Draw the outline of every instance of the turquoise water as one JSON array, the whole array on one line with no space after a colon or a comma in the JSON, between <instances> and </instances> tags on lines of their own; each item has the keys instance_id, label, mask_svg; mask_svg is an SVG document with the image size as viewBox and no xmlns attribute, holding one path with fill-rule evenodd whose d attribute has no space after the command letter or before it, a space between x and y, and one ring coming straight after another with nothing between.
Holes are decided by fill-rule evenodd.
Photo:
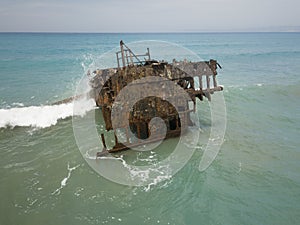
<instances>
[{"instance_id":1,"label":"turquoise water","mask_svg":"<svg viewBox=\"0 0 300 225\"><path fill-rule=\"evenodd\" d=\"M55 34L23 33L0 33L0 40L0 181L1 204L0 224L173 224L299 224L300 216L300 148L299 132L300 127L300 33L227 33L187 34ZM116 47L122 38L126 43L144 40L159 40L172 42L188 48L205 60L212 58L217 59L224 69L219 70L218 80L224 87L227 115L227 126L224 142L216 159L208 169L202 173L197 170L205 146L199 143L199 147L184 168L171 178L150 187L132 187L120 185L105 179L92 170L79 152L73 133L70 107L66 106L42 108L46 105L73 95L78 83L85 73L88 65L95 63L100 55ZM202 102L203 115L200 119L204 136L208 136L210 129L210 117L207 111L208 103ZM168 151L173 141L154 151L158 158ZM124 153L124 159L134 157L132 153Z\"/></svg>"}]
</instances>

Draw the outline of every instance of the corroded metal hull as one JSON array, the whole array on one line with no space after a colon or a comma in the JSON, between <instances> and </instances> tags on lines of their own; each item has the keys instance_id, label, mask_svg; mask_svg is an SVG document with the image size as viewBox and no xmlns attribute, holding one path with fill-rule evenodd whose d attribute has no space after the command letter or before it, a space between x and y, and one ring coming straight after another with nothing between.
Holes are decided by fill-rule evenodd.
<instances>
[{"instance_id":1,"label":"corroded metal hull","mask_svg":"<svg viewBox=\"0 0 300 225\"><path fill-rule=\"evenodd\" d=\"M98 153L98 156L108 152L114 152L124 150L142 144L154 142L167 138L175 137L186 131L188 127L194 125L190 117L190 113L195 111L196 101L198 97L202 102L205 96L210 102L211 96L215 91L223 91L222 86L218 86L216 77L218 64L216 60L204 61L200 62L176 61L174 59L172 63L153 61L155 60L148 60L139 64L130 63L122 67L114 68L94 71L95 75L91 82L93 89L93 93L97 106L101 107L106 129L107 131L114 130L115 134L115 146L111 149L106 149L105 138L104 134L101 135L104 148L103 152ZM159 124L151 127L151 120L157 117L161 119L161 123L165 123L166 129L165 135L160 133ZM125 135L127 139L119 143L116 132L121 130ZM135 135L137 139L135 143L130 140L130 133ZM130 92L123 92L128 89ZM147 92L149 96L143 94ZM148 54L150 58L150 54L148 49Z\"/></svg>"}]
</instances>

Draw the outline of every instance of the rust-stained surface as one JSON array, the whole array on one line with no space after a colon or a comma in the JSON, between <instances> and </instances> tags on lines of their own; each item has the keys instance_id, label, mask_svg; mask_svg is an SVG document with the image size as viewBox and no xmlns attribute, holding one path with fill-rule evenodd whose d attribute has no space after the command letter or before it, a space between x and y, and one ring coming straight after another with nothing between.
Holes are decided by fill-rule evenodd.
<instances>
[{"instance_id":1,"label":"rust-stained surface","mask_svg":"<svg viewBox=\"0 0 300 225\"><path fill-rule=\"evenodd\" d=\"M217 84L217 67L220 67L216 60L203 61L199 62L179 61L174 60L170 63L151 60L149 49L146 55L149 58L143 62L134 63L132 58L137 58L131 50L121 41L120 45L121 51L117 53L118 64L118 68L113 68L94 71L95 77L90 81L93 88L93 93L97 106L101 107L106 129L107 131L121 129L127 137L124 143L119 143L116 133L115 136L115 146L107 151L112 152L127 149L132 146L136 146L140 145L139 138L148 142L153 142L165 138L160 132L158 125L150 128L149 124L152 118L157 117L161 118L165 123L167 129L166 138L179 136L184 131L193 124L190 118L190 112L195 111L196 97L202 101L206 97L210 102L211 96L215 91L221 91L224 89ZM118 96L124 88L130 88L130 94L127 96L123 94L123 98L118 99ZM130 130L138 138L136 142L132 142L128 135ZM157 95L152 95L147 97L143 97L143 92L150 93L157 93ZM105 135L101 134L102 140L106 153ZM190 101L183 97L185 95L180 91L184 91L188 94ZM148 79L146 83L140 82L141 80L151 77L151 81ZM115 107L115 116L112 117L112 108ZM128 102L135 102L132 108ZM176 103L174 107L170 102ZM172 82L173 85L168 85Z\"/></svg>"}]
</instances>

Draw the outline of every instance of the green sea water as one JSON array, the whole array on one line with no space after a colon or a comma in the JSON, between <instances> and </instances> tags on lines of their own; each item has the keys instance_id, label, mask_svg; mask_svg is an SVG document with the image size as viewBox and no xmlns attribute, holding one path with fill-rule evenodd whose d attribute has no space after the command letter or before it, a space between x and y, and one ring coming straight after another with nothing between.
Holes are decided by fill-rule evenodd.
<instances>
[{"instance_id":1,"label":"green sea water","mask_svg":"<svg viewBox=\"0 0 300 225\"><path fill-rule=\"evenodd\" d=\"M1 33L0 38L0 190L1 195L0 212L0 224L6 225L59 224L181 224L191 225L208 224L299 224L300 216L300 89L300 33L237 33L185 34L75 34ZM67 106L43 108L51 103L73 95L77 85L85 73L87 66L99 62L98 57L117 46L121 38L127 43L144 40L159 40L172 42L187 48L206 60L213 58L217 59L224 69L219 70L218 80L224 87L227 116L225 139L215 160L207 170L199 172L198 167L206 144L199 142L198 147L186 165L172 177L153 185L137 187L121 185L106 179L94 171L88 164L78 149L73 131L72 110ZM199 115L203 137L209 137L211 127L209 106L208 101L200 102ZM170 139L163 145L152 152L150 156L159 159L169 153L178 140ZM129 162L137 157L147 160L150 155L130 151L123 153L123 159ZM93 109L98 116L100 109Z\"/></svg>"}]
</instances>

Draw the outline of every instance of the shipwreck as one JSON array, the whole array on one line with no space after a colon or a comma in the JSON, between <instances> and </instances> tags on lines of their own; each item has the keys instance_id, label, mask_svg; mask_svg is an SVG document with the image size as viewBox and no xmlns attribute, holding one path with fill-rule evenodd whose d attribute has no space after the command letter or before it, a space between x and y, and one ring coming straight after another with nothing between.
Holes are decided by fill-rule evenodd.
<instances>
[{"instance_id":1,"label":"shipwreck","mask_svg":"<svg viewBox=\"0 0 300 225\"><path fill-rule=\"evenodd\" d=\"M193 122L190 117L190 112L195 112L196 98L202 101L206 98L209 102L213 93L217 91L222 91L223 87L217 83L217 68L221 68L217 61L212 59L208 61L192 62L186 60L180 61L173 60L172 62L160 61L152 59L148 48L146 54L136 54L122 41L120 41L120 51L116 52L117 63L116 68L98 69L93 72L94 76L90 79L90 84L92 88L92 95L98 107L101 109L105 125L105 131L114 131L115 141L115 145L110 149L106 148L105 133L100 134L104 148L102 152L98 152L96 156L101 156L105 154L124 150L147 143L155 142L166 138L177 137L183 132L187 130L189 126L193 126ZM161 134L158 123L155 128L151 127L151 120L158 116L165 125L166 129L165 134ZM118 100L118 96L127 86L131 86L131 92L123 97L122 101ZM141 92L146 92L151 89L151 93L158 93L156 96L152 95L141 98ZM136 88L142 83L136 83L137 80L141 80L151 77L151 81L144 82L142 88ZM122 131L124 137L122 142L118 140L117 130ZM187 94L189 98L183 98L182 91L172 87L178 87ZM129 100L136 102L130 106ZM116 120L112 114L114 113L118 115ZM175 85L166 85L166 81L173 84ZM114 105L118 110L113 112ZM175 106L169 102L176 102ZM134 133L135 139L130 135Z\"/></svg>"}]
</instances>

